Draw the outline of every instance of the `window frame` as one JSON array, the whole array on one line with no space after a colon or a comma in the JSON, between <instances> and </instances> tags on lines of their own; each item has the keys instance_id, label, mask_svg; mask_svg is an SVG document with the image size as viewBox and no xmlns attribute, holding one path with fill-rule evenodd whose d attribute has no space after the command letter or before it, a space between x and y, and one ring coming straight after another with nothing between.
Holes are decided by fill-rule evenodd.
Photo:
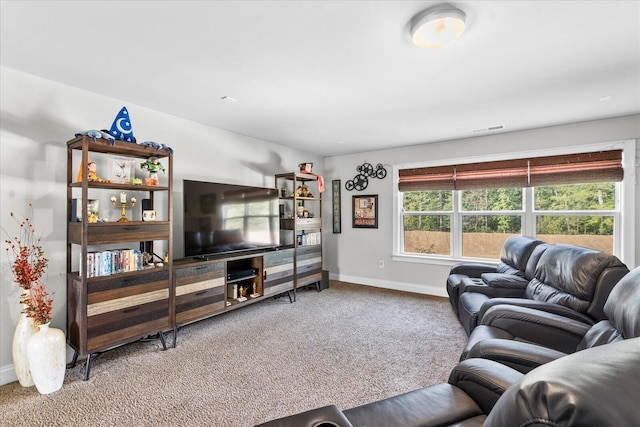
<instances>
[{"instance_id":1,"label":"window frame","mask_svg":"<svg viewBox=\"0 0 640 427\"><path fill-rule=\"evenodd\" d=\"M533 201L534 187L527 187L523 189L522 235L535 236L537 215L600 215L613 216L615 221L613 251L615 255L628 265L633 265L635 258L635 214L636 196L635 192L636 172L635 166L636 140L622 140L611 142L541 150L533 152L521 152L468 158L464 163L488 162L500 160L509 160L533 156L550 156L619 149L623 150L624 179L616 184L616 210L542 211L535 211ZM392 257L393 261L426 263L444 265L452 265L458 262L487 261L498 261L493 259L462 257L462 235L460 222L463 214L468 214L469 211L462 212L459 191L453 191L453 212L451 222L451 255L419 254L407 254L403 252L403 193L398 190L399 169L440 166L463 163L459 158L427 162L393 165L393 201L393 240ZM516 211L489 211L486 215L517 215ZM472 214L480 214L474 210Z\"/></svg>"}]
</instances>

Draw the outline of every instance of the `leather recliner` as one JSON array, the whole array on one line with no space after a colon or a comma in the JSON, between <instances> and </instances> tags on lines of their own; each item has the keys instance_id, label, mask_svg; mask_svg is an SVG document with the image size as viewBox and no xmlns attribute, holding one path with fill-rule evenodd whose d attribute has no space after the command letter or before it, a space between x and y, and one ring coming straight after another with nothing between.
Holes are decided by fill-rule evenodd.
<instances>
[{"instance_id":1,"label":"leather recliner","mask_svg":"<svg viewBox=\"0 0 640 427\"><path fill-rule=\"evenodd\" d=\"M526 279L526 270L529 259L535 248L543 242L534 238L523 236L510 236L501 247L500 260L497 265L482 263L462 263L454 265L451 269L448 277L446 287L451 305L455 313L458 314L458 302L460 294L464 291L461 287L465 285L488 286L496 290L495 296L517 297L524 295L524 289L531 278Z\"/></svg>"},{"instance_id":2,"label":"leather recliner","mask_svg":"<svg viewBox=\"0 0 640 427\"><path fill-rule=\"evenodd\" d=\"M530 282L534 277L536 268L539 260L542 255L550 245L545 242L536 246L533 250L528 260L523 277L503 274L486 273L482 275L482 284L472 279L463 279L460 284L459 291L460 295L467 294L464 299L465 303L461 305L459 300L459 310L458 317L468 335L476 323L477 312L482 305L487 299L496 298L526 298L526 289Z\"/></svg>"},{"instance_id":3,"label":"leather recliner","mask_svg":"<svg viewBox=\"0 0 640 427\"><path fill-rule=\"evenodd\" d=\"M526 286L524 298L492 298L484 294L466 291L459 297L459 319L468 335L480 321L488 309L495 305L502 304L522 306L544 310L591 325L605 318L603 310L606 299L614 286L629 270L617 257L604 252L572 245L556 244L548 246L541 255L536 265L534 276Z\"/></svg>"},{"instance_id":4,"label":"leather recliner","mask_svg":"<svg viewBox=\"0 0 640 427\"><path fill-rule=\"evenodd\" d=\"M637 375L640 370L640 337L577 352L544 365L524 374L499 363L484 359L469 359L459 363L451 374L448 383L434 385L386 399L343 411L335 404L264 423L260 427L442 427L498 427L631 426L635 426L640 418L640 407L637 403L640 387Z\"/></svg>"},{"instance_id":5,"label":"leather recliner","mask_svg":"<svg viewBox=\"0 0 640 427\"><path fill-rule=\"evenodd\" d=\"M640 337L640 266L623 277L611 292L604 308L606 318L592 326L554 314L525 307L517 307L506 305L498 305L493 307L483 316L482 323L473 330L460 359L479 357L497 361L525 373L542 364L581 350L626 339Z\"/></svg>"}]
</instances>

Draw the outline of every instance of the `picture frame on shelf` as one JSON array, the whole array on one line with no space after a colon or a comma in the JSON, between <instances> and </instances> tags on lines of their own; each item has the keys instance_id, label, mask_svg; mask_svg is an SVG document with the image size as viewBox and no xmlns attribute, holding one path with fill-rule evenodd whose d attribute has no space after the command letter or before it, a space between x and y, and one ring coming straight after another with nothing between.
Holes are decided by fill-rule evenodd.
<instances>
[{"instance_id":1,"label":"picture frame on shelf","mask_svg":"<svg viewBox=\"0 0 640 427\"><path fill-rule=\"evenodd\" d=\"M126 184L130 184L135 176L135 169L131 158L109 155L108 160L109 180L113 183Z\"/></svg>"},{"instance_id":2,"label":"picture frame on shelf","mask_svg":"<svg viewBox=\"0 0 640 427\"><path fill-rule=\"evenodd\" d=\"M87 199L87 210L88 222L93 223L97 222L99 215L99 199ZM72 199L72 216L74 212L73 208L75 205L75 219L72 217L71 220L75 222L83 222L82 210L82 206L77 199Z\"/></svg>"},{"instance_id":3,"label":"picture frame on shelf","mask_svg":"<svg viewBox=\"0 0 640 427\"><path fill-rule=\"evenodd\" d=\"M337 234L341 233L341 180L332 180L332 215L333 233Z\"/></svg>"},{"instance_id":4,"label":"picture frame on shelf","mask_svg":"<svg viewBox=\"0 0 640 427\"><path fill-rule=\"evenodd\" d=\"M378 195L364 195L360 196L352 196L352 228L378 228Z\"/></svg>"}]
</instances>

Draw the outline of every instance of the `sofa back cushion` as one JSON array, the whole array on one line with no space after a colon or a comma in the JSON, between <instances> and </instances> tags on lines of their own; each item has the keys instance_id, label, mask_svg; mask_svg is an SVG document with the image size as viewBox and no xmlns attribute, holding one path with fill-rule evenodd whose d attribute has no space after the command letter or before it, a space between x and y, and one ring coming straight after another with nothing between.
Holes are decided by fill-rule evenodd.
<instances>
[{"instance_id":1,"label":"sofa back cushion","mask_svg":"<svg viewBox=\"0 0 640 427\"><path fill-rule=\"evenodd\" d=\"M527 262L525 273L524 277L529 280L533 279L535 276L535 272L540 258L547 248L551 246L551 245L547 243L543 243L536 246L533 250Z\"/></svg>"},{"instance_id":2,"label":"sofa back cushion","mask_svg":"<svg viewBox=\"0 0 640 427\"><path fill-rule=\"evenodd\" d=\"M610 294L604 307L604 313L609 321L622 335L626 339L628 339L640 336L640 267L638 267L625 275L614 287Z\"/></svg>"},{"instance_id":3,"label":"sofa back cushion","mask_svg":"<svg viewBox=\"0 0 640 427\"><path fill-rule=\"evenodd\" d=\"M505 242L501 250L500 261L496 271L500 273L513 274L521 277L525 277L525 271L529 258L535 247L543 243L542 241L530 237L522 236L510 236Z\"/></svg>"},{"instance_id":4,"label":"sofa back cushion","mask_svg":"<svg viewBox=\"0 0 640 427\"><path fill-rule=\"evenodd\" d=\"M604 313L607 319L601 321L592 326L582 339L577 348L578 351L589 348L622 340L640 337L640 267L637 268L625 275L613 288L604 306Z\"/></svg>"},{"instance_id":5,"label":"sofa back cushion","mask_svg":"<svg viewBox=\"0 0 640 427\"><path fill-rule=\"evenodd\" d=\"M527 286L526 295L530 299L563 305L581 313L587 313L596 292L596 288L603 285L599 283L600 277L606 269L617 268L626 269L625 265L615 256L596 250L571 245L557 244L547 248L541 256L537 264L534 277Z\"/></svg>"},{"instance_id":6,"label":"sofa back cushion","mask_svg":"<svg viewBox=\"0 0 640 427\"><path fill-rule=\"evenodd\" d=\"M542 365L528 373L515 383L500 397L482 426L487 427L540 426L636 426L640 417L640 406L637 401L640 388L636 372L640 372L640 337L577 352Z\"/></svg>"}]
</instances>

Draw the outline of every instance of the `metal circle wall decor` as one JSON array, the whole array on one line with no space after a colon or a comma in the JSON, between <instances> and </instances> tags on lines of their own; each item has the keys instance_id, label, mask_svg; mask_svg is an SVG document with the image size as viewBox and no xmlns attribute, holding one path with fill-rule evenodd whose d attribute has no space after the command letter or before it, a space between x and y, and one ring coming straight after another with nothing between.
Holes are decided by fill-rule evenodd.
<instances>
[{"instance_id":1,"label":"metal circle wall decor","mask_svg":"<svg viewBox=\"0 0 640 427\"><path fill-rule=\"evenodd\" d=\"M356 167L357 173L353 179L346 181L345 186L346 190L351 191L353 190L362 191L367 188L370 178L384 179L388 173L383 164L379 163L374 168L372 164L365 161L363 164Z\"/></svg>"}]
</instances>

